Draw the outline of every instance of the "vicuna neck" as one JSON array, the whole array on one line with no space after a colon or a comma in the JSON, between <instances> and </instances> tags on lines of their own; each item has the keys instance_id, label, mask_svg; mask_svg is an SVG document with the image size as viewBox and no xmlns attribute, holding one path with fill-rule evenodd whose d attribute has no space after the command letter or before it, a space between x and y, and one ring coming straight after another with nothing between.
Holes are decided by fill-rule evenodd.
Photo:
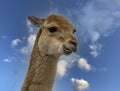
<instances>
[{"instance_id":1,"label":"vicuna neck","mask_svg":"<svg viewBox=\"0 0 120 91\"><path fill-rule=\"evenodd\" d=\"M37 44L35 44L35 45L32 52L30 61L28 70L27 75L22 88L21 91L51 91L51 89L53 85L55 77L57 65L57 61L59 57L57 57L46 55L42 55L42 54L39 50Z\"/></svg>"}]
</instances>

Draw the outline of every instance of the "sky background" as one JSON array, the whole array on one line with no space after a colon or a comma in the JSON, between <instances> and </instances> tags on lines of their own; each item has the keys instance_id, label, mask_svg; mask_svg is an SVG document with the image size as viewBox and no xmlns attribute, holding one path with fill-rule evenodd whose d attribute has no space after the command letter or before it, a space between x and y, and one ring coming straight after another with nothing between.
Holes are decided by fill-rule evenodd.
<instances>
[{"instance_id":1,"label":"sky background","mask_svg":"<svg viewBox=\"0 0 120 91\"><path fill-rule=\"evenodd\" d=\"M71 54L70 56L62 56L59 61L57 70L56 81L53 88L53 91L120 91L120 33L120 0L62 0L27 0L23 1L17 0L0 0L0 91L19 91L23 83L26 73L29 61L29 56L35 39L35 35L38 29L31 25L31 23L27 20L27 16L32 15L39 17L44 18L48 15L53 13L56 14L60 14L64 16L71 21L76 28L77 32L75 34L79 43L78 50L75 54Z\"/></svg>"}]
</instances>

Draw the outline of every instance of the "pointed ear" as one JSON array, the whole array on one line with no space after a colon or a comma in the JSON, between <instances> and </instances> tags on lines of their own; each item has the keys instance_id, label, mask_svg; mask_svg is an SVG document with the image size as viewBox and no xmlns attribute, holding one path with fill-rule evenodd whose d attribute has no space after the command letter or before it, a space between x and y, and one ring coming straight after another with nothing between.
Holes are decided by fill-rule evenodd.
<instances>
[{"instance_id":1,"label":"pointed ear","mask_svg":"<svg viewBox=\"0 0 120 91\"><path fill-rule=\"evenodd\" d=\"M34 26L41 27L45 20L45 19L38 18L34 16L28 16L28 19Z\"/></svg>"}]
</instances>

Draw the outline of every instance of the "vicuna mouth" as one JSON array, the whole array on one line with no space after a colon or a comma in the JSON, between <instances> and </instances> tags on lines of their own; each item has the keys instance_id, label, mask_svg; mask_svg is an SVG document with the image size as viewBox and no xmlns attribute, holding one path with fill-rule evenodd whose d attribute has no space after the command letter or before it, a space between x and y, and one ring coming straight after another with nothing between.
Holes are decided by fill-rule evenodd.
<instances>
[{"instance_id":1,"label":"vicuna mouth","mask_svg":"<svg viewBox=\"0 0 120 91\"><path fill-rule=\"evenodd\" d=\"M72 51L69 47L68 49L65 45L63 45L63 49L65 54L68 55L72 53Z\"/></svg>"}]
</instances>

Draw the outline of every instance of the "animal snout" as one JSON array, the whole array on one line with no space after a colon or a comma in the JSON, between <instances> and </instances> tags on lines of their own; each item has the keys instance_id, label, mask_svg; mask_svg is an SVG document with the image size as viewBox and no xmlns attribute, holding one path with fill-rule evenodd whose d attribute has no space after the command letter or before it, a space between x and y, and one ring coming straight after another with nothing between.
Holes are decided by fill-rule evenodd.
<instances>
[{"instance_id":1,"label":"animal snout","mask_svg":"<svg viewBox=\"0 0 120 91\"><path fill-rule=\"evenodd\" d=\"M74 53L75 52L77 51L77 40L74 38L68 41L68 42L70 46L70 47Z\"/></svg>"},{"instance_id":2,"label":"animal snout","mask_svg":"<svg viewBox=\"0 0 120 91\"><path fill-rule=\"evenodd\" d=\"M75 46L76 47L77 47L77 43L76 39L72 40L69 40L69 43Z\"/></svg>"},{"instance_id":3,"label":"animal snout","mask_svg":"<svg viewBox=\"0 0 120 91\"><path fill-rule=\"evenodd\" d=\"M65 54L70 54L70 53L78 51L77 50L77 41L75 40L69 40L64 46L63 44Z\"/></svg>"}]
</instances>

